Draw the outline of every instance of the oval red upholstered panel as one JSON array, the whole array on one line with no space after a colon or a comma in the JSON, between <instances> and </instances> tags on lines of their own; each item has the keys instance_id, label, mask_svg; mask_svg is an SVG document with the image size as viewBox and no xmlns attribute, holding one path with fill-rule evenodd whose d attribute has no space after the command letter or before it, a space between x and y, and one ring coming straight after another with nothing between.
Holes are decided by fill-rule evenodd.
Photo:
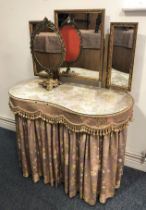
<instances>
[{"instance_id":1,"label":"oval red upholstered panel","mask_svg":"<svg viewBox=\"0 0 146 210\"><path fill-rule=\"evenodd\" d=\"M66 62L70 62L75 61L78 57L80 53L80 46L81 44L80 37L77 30L74 26L70 25L65 25L60 29L60 33L64 41L64 44L66 49L66 53L65 60Z\"/></svg>"}]
</instances>

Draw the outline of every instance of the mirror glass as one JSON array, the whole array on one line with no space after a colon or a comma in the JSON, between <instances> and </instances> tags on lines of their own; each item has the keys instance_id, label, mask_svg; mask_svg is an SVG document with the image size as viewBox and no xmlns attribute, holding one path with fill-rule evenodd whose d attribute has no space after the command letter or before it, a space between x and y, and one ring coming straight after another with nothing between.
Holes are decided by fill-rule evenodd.
<instances>
[{"instance_id":1,"label":"mirror glass","mask_svg":"<svg viewBox=\"0 0 146 210\"><path fill-rule=\"evenodd\" d=\"M109 78L108 85L113 87L117 87L129 90L131 89L132 76L134 59L135 48L136 40L137 27L137 23L112 23L111 26L110 40L109 47L109 63L108 68Z\"/></svg>"},{"instance_id":2,"label":"mirror glass","mask_svg":"<svg viewBox=\"0 0 146 210\"><path fill-rule=\"evenodd\" d=\"M64 45L62 39L57 31L54 24L46 19L42 20L44 21L39 22L36 26L35 30L32 32L31 41L31 47L32 51L33 59L38 69L40 69L41 72L44 71L48 73L53 75L54 73L52 72L58 71L58 69L63 62L65 53L64 50Z\"/></svg>"},{"instance_id":3,"label":"mirror glass","mask_svg":"<svg viewBox=\"0 0 146 210\"><path fill-rule=\"evenodd\" d=\"M99 80L101 77L102 71L101 73L102 68L103 50L103 42L104 22L104 10L56 10L55 13L55 23L61 33L66 30L65 39L67 43L67 48L70 48L69 52L73 56L72 60L74 61L69 63L69 69L66 60L61 67L60 72L61 75L66 76L83 79ZM71 24L65 25L64 23L69 21ZM65 59L68 59L67 55ZM74 28L73 23L75 26Z\"/></svg>"}]
</instances>

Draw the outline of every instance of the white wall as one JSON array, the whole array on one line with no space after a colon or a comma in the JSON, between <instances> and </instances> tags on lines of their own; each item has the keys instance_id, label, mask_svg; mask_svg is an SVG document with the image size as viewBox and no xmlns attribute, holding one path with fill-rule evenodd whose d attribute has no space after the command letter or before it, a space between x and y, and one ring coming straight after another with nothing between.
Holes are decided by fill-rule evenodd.
<instances>
[{"instance_id":1,"label":"white wall","mask_svg":"<svg viewBox=\"0 0 146 210\"><path fill-rule=\"evenodd\" d=\"M114 0L110 1L106 0L71 0L73 1L65 0L24 0L26 1L16 0L11 1L7 0L4 1L0 0L0 116L13 119L13 115L9 109L8 104L8 91L10 87L23 80L33 77L32 61L29 46L29 37L28 20L36 20L43 19L45 15L49 19L53 20L53 9L81 9L106 8L106 33L109 29L109 21L125 21L129 22L132 21L139 22L138 36L134 69L133 88L132 94L135 99L134 122L130 125L128 135L127 151L133 154L139 155L141 152L146 150L146 13L122 13L123 0Z\"/></svg>"}]
</instances>

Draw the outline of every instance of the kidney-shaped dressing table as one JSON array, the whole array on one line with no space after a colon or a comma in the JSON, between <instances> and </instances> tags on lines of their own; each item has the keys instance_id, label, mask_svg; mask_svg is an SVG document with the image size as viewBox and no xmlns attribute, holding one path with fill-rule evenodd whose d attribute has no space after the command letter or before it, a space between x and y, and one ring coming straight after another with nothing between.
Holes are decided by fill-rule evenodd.
<instances>
[{"instance_id":1,"label":"kidney-shaped dressing table","mask_svg":"<svg viewBox=\"0 0 146 210\"><path fill-rule=\"evenodd\" d=\"M132 117L133 107L133 98L127 91L131 89L132 74L137 28L137 23L112 23L110 35L109 46L103 56L104 36L104 10L98 10L59 10L55 11L55 25L50 21L45 18L43 21L32 21L29 23L31 35L31 48L33 60L34 74L40 77L35 79L21 83L10 89L9 94L9 103L11 110L15 113L17 136L18 155L24 177L32 176L34 182L39 181L40 177L44 177L44 183L53 186L63 182L65 191L71 198L79 192L81 198L91 205L95 204L98 196L101 203L105 203L108 197L114 197L115 189L120 188L120 183L123 172L124 159L128 124ZM103 58L108 61L103 69ZM104 88L99 88L98 85L99 80ZM61 82L63 77L66 82Z\"/></svg>"},{"instance_id":2,"label":"kidney-shaped dressing table","mask_svg":"<svg viewBox=\"0 0 146 210\"><path fill-rule=\"evenodd\" d=\"M61 182L64 182L65 191L71 197L75 196L78 191L83 199L91 205L95 204L98 193L101 201L99 202L105 203L106 199L113 196L115 189L119 187L123 168L126 140L126 132L128 123L132 116L133 100L129 94L122 92L112 90L95 88L82 85L75 85L66 83L50 91L48 91L39 85L40 79L36 79L18 85L9 90L10 98L10 106L16 117L17 133L17 140L19 159L22 166L23 175L27 177L32 174L33 181L36 182L40 179L40 175L44 177L44 183L48 183L52 185L56 185Z\"/></svg>"}]
</instances>

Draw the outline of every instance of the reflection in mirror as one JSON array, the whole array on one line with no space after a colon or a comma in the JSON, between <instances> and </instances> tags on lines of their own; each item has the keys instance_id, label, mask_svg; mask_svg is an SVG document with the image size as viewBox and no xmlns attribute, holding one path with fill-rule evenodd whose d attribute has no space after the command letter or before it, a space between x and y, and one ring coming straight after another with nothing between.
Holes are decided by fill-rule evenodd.
<instances>
[{"instance_id":1,"label":"reflection in mirror","mask_svg":"<svg viewBox=\"0 0 146 210\"><path fill-rule=\"evenodd\" d=\"M108 72L108 82L107 80L108 86L122 88L127 90L131 90L131 86L133 70L134 57L136 40L137 30L137 23L111 23L111 29L109 47L109 51Z\"/></svg>"},{"instance_id":2,"label":"reflection in mirror","mask_svg":"<svg viewBox=\"0 0 146 210\"><path fill-rule=\"evenodd\" d=\"M79 52L79 40L78 42L74 41L75 36L74 38L70 33L70 38L68 44L72 45L73 46L69 49L74 52L74 47L77 51L77 55L73 62L70 63L70 70L65 72L68 66L66 62L64 62L61 69L60 68L61 75L71 77L83 79L99 80L101 77L102 71L101 73L102 68L103 50L103 42L104 22L104 10L59 10L55 11L55 22L61 33L64 23L68 21L69 18L69 22L74 23L80 37L80 40L81 48Z\"/></svg>"},{"instance_id":3,"label":"reflection in mirror","mask_svg":"<svg viewBox=\"0 0 146 210\"><path fill-rule=\"evenodd\" d=\"M45 72L49 75L53 77L57 77L58 69L63 62L65 54L63 41L62 41L61 37L58 32L54 24L45 18L44 20L37 23L34 29L31 34L31 47L34 64L35 64L38 71L39 72Z\"/></svg>"},{"instance_id":4,"label":"reflection in mirror","mask_svg":"<svg viewBox=\"0 0 146 210\"><path fill-rule=\"evenodd\" d=\"M65 61L67 68L67 73L70 69L70 65L75 62L79 58L81 46L81 37L80 33L78 29L74 23L69 16L66 21L67 22L64 22L60 29L60 33L64 42L65 47L66 51Z\"/></svg>"},{"instance_id":5,"label":"reflection in mirror","mask_svg":"<svg viewBox=\"0 0 146 210\"><path fill-rule=\"evenodd\" d=\"M54 67L56 68L61 61L61 47L59 37L55 34L57 33L51 32L41 32L35 36L34 41L34 54L36 58L36 60L48 70L49 69L53 69Z\"/></svg>"}]
</instances>

